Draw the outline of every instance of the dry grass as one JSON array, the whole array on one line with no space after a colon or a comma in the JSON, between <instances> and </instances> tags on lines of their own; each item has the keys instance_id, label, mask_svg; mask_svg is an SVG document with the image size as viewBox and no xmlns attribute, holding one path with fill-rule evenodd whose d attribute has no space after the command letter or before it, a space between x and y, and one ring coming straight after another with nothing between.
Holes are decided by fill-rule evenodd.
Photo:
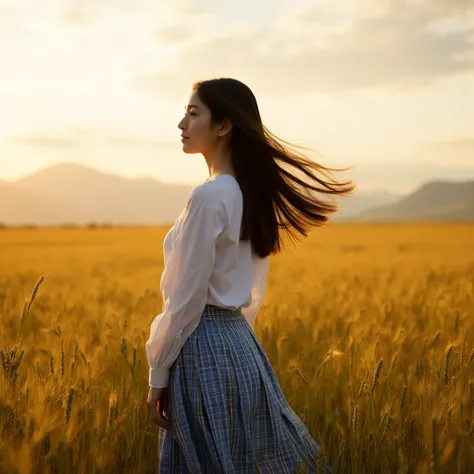
<instances>
[{"instance_id":1,"label":"dry grass","mask_svg":"<svg viewBox=\"0 0 474 474\"><path fill-rule=\"evenodd\" d=\"M335 473L474 473L474 334L474 224L332 225L316 231L298 248L271 259L267 295L255 329L273 365L287 398L326 453ZM0 232L0 473L156 473L157 426L150 421L146 412L148 369L144 349L151 321L161 308L159 282L162 269L162 241L167 229L9 230Z\"/></svg>"}]
</instances>

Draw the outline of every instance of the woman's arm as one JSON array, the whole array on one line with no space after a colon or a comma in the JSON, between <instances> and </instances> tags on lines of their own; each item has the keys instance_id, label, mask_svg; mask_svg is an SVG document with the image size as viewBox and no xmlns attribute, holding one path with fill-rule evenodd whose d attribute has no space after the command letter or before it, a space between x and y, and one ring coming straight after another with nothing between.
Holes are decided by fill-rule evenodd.
<instances>
[{"instance_id":1,"label":"woman's arm","mask_svg":"<svg viewBox=\"0 0 474 474\"><path fill-rule=\"evenodd\" d=\"M157 388L167 387L169 383L169 369L178 356L180 351L186 340L198 325L207 300L209 280L214 267L216 242L223 229L222 218L215 197L205 188L195 188L188 201L185 209L175 224L173 244L171 252L160 281L163 300L163 311L153 320L150 330L150 336L145 345L147 358L149 365L149 386Z\"/></svg>"}]
</instances>

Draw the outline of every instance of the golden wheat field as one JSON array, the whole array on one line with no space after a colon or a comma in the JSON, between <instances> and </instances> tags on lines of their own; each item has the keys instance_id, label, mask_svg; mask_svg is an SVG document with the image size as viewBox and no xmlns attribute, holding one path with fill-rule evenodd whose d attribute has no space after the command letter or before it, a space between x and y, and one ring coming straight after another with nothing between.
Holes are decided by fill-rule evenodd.
<instances>
[{"instance_id":1,"label":"golden wheat field","mask_svg":"<svg viewBox=\"0 0 474 474\"><path fill-rule=\"evenodd\" d=\"M333 224L314 230L304 242L271 259L267 293L254 328L270 359L289 403L303 420L329 460L334 473L473 473L474 465L474 224ZM157 427L147 415L148 371L144 348L152 319L161 311L160 277L162 270L162 243L167 227L132 229L8 229L0 231L0 473L155 473L157 469Z\"/></svg>"}]
</instances>

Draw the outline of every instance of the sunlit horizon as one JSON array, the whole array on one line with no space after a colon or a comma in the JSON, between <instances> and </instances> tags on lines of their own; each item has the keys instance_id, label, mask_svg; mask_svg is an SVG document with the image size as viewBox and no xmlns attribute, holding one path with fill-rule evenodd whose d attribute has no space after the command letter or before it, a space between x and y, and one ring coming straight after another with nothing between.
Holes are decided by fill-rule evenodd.
<instances>
[{"instance_id":1,"label":"sunlit horizon","mask_svg":"<svg viewBox=\"0 0 474 474\"><path fill-rule=\"evenodd\" d=\"M392 10L391 3L368 0L343 0L336 6L303 1L286 4L268 1L228 4L211 0L201 2L123 1L118 5L106 1L94 6L50 0L41 6L29 0L12 3L0 0L0 26L5 40L0 45L1 76L0 87L0 180L16 180L58 163L72 162L129 178L150 177L167 183L199 183L209 175L203 156L183 154L177 127L194 81L214 77L235 77L249 85L257 99L264 124L281 139L315 150L314 159L330 167L354 167L346 176L357 181L361 190L383 189L406 192L423 182L435 179L457 180L474 179L474 10L461 2L408 1Z\"/></svg>"}]
</instances>

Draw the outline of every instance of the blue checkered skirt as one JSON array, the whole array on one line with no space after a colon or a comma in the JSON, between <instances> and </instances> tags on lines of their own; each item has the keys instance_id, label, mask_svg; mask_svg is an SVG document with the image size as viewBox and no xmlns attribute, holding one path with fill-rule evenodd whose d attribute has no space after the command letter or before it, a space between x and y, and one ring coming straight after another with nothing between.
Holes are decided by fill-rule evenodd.
<instances>
[{"instance_id":1,"label":"blue checkered skirt","mask_svg":"<svg viewBox=\"0 0 474 474\"><path fill-rule=\"evenodd\" d=\"M201 474L245 474L293 474L297 472L315 473L319 447L302 421L291 408L284 396L268 358L254 332L241 312L206 304L199 324L186 341L178 357L170 369L168 418L172 426L172 432L159 427L158 438L158 474L184 473ZM326 459L324 463L325 472L331 472Z\"/></svg>"}]
</instances>

